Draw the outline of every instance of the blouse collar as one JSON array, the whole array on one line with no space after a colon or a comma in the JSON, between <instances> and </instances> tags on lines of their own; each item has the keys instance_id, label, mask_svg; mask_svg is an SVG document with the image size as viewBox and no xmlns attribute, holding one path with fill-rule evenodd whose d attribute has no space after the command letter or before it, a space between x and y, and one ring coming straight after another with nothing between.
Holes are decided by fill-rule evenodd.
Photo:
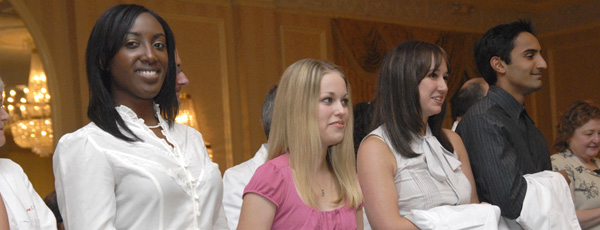
<instances>
[{"instance_id":1,"label":"blouse collar","mask_svg":"<svg viewBox=\"0 0 600 230\"><path fill-rule=\"evenodd\" d=\"M131 109L128 107L124 105L120 105L116 107L115 108L124 120L124 121L128 123L133 124L140 126L145 126L144 119L138 117L136 113ZM154 107L155 115L158 119L160 125L163 127L164 120L160 114L159 104L154 103Z\"/></svg>"},{"instance_id":2,"label":"blouse collar","mask_svg":"<svg viewBox=\"0 0 600 230\"><path fill-rule=\"evenodd\" d=\"M424 136L415 136L413 143L413 148L417 154L424 154L426 159L427 166L430 172L435 179L439 181L445 181L448 177L448 175L453 175L455 170L460 167L461 163L454 154L445 149L437 139L435 136L433 136L429 125L426 126L426 132Z\"/></svg>"}]
</instances>

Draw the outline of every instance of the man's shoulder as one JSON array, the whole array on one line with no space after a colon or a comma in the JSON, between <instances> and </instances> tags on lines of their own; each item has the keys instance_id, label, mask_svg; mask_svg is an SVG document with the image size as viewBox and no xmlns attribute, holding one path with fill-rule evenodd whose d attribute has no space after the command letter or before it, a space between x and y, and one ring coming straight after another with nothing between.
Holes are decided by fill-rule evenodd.
<instances>
[{"instance_id":1,"label":"man's shoulder","mask_svg":"<svg viewBox=\"0 0 600 230\"><path fill-rule=\"evenodd\" d=\"M472 106L465 115L459 124L465 121L473 119L480 119L485 118L487 119L496 117L501 114L505 113L503 108L492 98L486 97Z\"/></svg>"},{"instance_id":2,"label":"man's shoulder","mask_svg":"<svg viewBox=\"0 0 600 230\"><path fill-rule=\"evenodd\" d=\"M459 123L456 132L462 136L465 132L472 133L476 129L478 130L483 128L488 129L493 129L505 126L511 122L511 117L508 111L496 101L492 98L486 97L471 107Z\"/></svg>"},{"instance_id":3,"label":"man's shoulder","mask_svg":"<svg viewBox=\"0 0 600 230\"><path fill-rule=\"evenodd\" d=\"M225 171L224 176L229 175L244 176L249 175L251 176L256 170L259 167L266 162L267 155L266 150L262 146L260 150L255 153L254 157L248 160L230 168Z\"/></svg>"},{"instance_id":4,"label":"man's shoulder","mask_svg":"<svg viewBox=\"0 0 600 230\"><path fill-rule=\"evenodd\" d=\"M261 164L258 164L254 158L252 158L248 160L230 168L225 171L224 176L233 174L237 176L239 175L243 176L244 175L252 175Z\"/></svg>"}]
</instances>

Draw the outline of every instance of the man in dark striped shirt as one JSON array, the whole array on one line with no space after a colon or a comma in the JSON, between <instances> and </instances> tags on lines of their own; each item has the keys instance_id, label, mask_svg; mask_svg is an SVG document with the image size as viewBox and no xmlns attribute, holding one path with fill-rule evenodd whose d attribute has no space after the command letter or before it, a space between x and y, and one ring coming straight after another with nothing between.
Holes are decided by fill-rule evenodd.
<instances>
[{"instance_id":1,"label":"man in dark striped shirt","mask_svg":"<svg viewBox=\"0 0 600 230\"><path fill-rule=\"evenodd\" d=\"M541 55L541 48L529 21L518 21L511 23L497 26L487 31L475 46L475 58L479 71L490 86L488 95L470 108L457 127L457 131L462 137L470 159L480 201L490 203L500 207L502 216L515 219L520 215L527 188L527 183L523 176L545 170L551 170L550 155L546 140L527 113L524 104L526 97L542 87L542 73L547 67L545 60Z\"/></svg>"}]
</instances>

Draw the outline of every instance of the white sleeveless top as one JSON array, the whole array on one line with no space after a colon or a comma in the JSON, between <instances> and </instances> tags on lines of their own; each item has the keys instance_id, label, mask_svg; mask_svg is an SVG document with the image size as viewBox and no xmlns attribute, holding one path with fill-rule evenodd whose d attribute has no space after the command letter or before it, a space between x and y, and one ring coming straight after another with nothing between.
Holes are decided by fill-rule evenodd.
<instances>
[{"instance_id":1,"label":"white sleeveless top","mask_svg":"<svg viewBox=\"0 0 600 230\"><path fill-rule=\"evenodd\" d=\"M393 152L396 159L397 169L394 179L398 196L398 207L401 215L404 216L414 209L419 210L425 210L444 205L453 205L466 204L470 203L471 193L471 185L468 179L461 170L461 163L458 159L456 153L452 153L443 148L439 142L431 133L429 126L426 127L426 136L416 136L411 144L412 150L420 156L412 158L408 158L400 154L392 147L391 142L385 133L381 125L366 137L373 135L381 138Z\"/></svg>"}]
</instances>

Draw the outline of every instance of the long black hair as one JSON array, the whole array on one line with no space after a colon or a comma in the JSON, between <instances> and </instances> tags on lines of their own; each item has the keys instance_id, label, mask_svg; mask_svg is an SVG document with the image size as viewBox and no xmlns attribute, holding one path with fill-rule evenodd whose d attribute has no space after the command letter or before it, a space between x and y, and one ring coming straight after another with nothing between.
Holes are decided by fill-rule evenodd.
<instances>
[{"instance_id":1,"label":"long black hair","mask_svg":"<svg viewBox=\"0 0 600 230\"><path fill-rule=\"evenodd\" d=\"M381 125L391 142L392 147L401 154L407 157L414 157L419 156L411 148L410 144L415 134L420 134L424 127L419 95L418 85L430 71L433 55L434 69L438 69L442 61L446 61L449 70L450 64L446 52L440 47L434 44L420 41L410 41L398 45L387 54L382 64L379 74L373 125L375 127ZM427 121L434 137L450 152L454 151L451 143L441 128L445 113L445 102L440 113L429 117Z\"/></svg>"},{"instance_id":2,"label":"long black hair","mask_svg":"<svg viewBox=\"0 0 600 230\"><path fill-rule=\"evenodd\" d=\"M161 88L154 100L160 107L160 113L168 122L171 127L178 112L178 105L175 91L176 75L176 68L174 54L175 48L174 35L165 20L155 13L143 6L131 4L124 4L115 6L105 11L98 19L90 35L86 51L86 66L89 88L89 95L88 118L103 130L120 139L131 142L140 140L127 126L117 111L111 93L111 83L112 75L110 69L111 63L115 55L123 45L126 34L130 29L138 16L142 13L148 13L154 16L163 28L166 38L168 57L168 66L165 79ZM121 132L120 126L129 136Z\"/></svg>"}]
</instances>

